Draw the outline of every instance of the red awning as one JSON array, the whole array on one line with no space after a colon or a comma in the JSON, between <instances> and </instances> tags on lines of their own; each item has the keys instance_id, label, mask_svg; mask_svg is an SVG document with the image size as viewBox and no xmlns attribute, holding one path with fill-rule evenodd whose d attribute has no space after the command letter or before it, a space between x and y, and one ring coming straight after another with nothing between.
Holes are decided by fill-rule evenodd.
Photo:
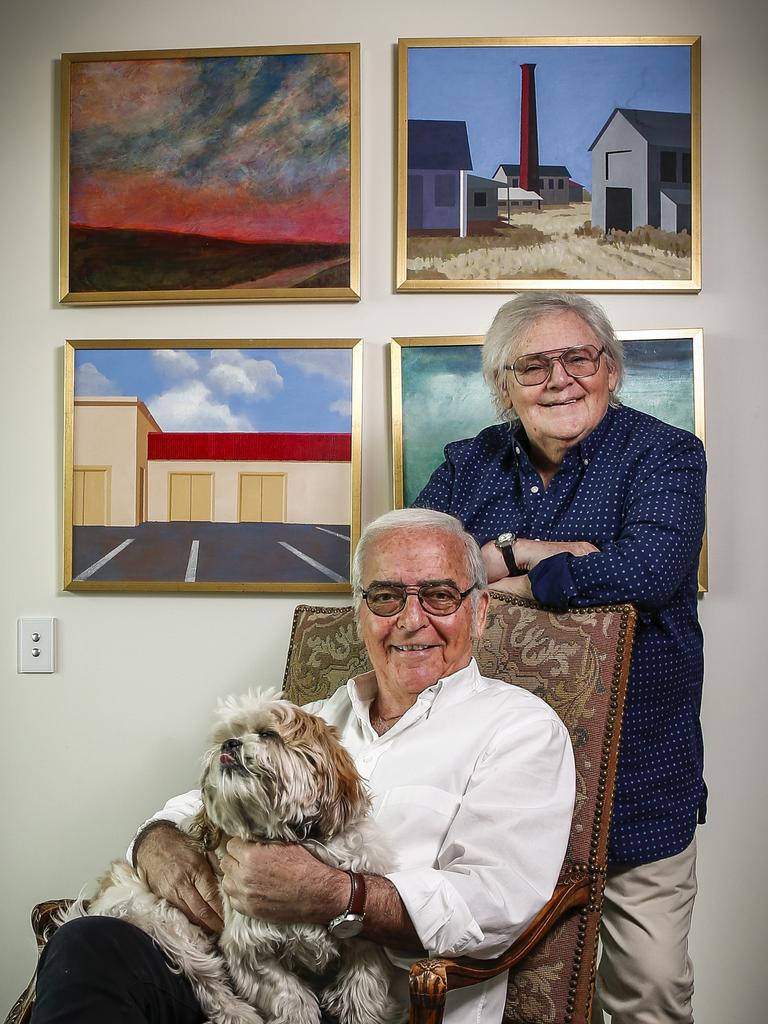
<instances>
[{"instance_id":1,"label":"red awning","mask_svg":"<svg viewBox=\"0 0 768 1024\"><path fill-rule=\"evenodd\" d=\"M153 460L267 461L308 461L351 462L351 433L254 433L219 432L213 433L189 432L150 432L148 436L148 459Z\"/></svg>"}]
</instances>

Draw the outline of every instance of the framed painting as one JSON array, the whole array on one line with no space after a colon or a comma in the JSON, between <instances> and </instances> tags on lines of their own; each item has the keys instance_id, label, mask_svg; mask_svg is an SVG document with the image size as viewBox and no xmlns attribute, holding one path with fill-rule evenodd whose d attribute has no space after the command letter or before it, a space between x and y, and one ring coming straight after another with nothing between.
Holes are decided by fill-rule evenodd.
<instances>
[{"instance_id":1,"label":"framed painting","mask_svg":"<svg viewBox=\"0 0 768 1024\"><path fill-rule=\"evenodd\" d=\"M61 104L60 302L85 304L140 302L358 300L360 275L359 43L298 46L62 54Z\"/></svg>"},{"instance_id":2,"label":"framed painting","mask_svg":"<svg viewBox=\"0 0 768 1024\"><path fill-rule=\"evenodd\" d=\"M350 592L350 559L360 532L362 341L350 339L317 340L68 341L65 350L64 589L71 590Z\"/></svg>"},{"instance_id":3,"label":"framed painting","mask_svg":"<svg viewBox=\"0 0 768 1024\"><path fill-rule=\"evenodd\" d=\"M394 339L391 346L391 392L394 492L395 508L409 506L427 483L432 472L444 461L443 449L448 442L474 436L485 427L499 421L481 370L483 336L423 337ZM705 439L703 363L703 333L701 329L676 329L663 331L617 331L617 335L624 345L625 377L619 397L622 403L694 433L703 443ZM707 561L705 533L699 569L699 590L707 591Z\"/></svg>"},{"instance_id":4,"label":"framed painting","mask_svg":"<svg viewBox=\"0 0 768 1024\"><path fill-rule=\"evenodd\" d=\"M700 166L700 38L696 37L565 37L406 39L399 40L397 175L396 290L403 292L513 291L552 288L585 291L699 291L701 286Z\"/></svg>"}]
</instances>

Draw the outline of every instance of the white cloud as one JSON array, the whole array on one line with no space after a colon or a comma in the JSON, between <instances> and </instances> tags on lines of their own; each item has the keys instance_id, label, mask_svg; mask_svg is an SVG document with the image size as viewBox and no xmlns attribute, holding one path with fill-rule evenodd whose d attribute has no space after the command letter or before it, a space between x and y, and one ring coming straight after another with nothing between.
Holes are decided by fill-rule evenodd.
<instances>
[{"instance_id":1,"label":"white cloud","mask_svg":"<svg viewBox=\"0 0 768 1024\"><path fill-rule=\"evenodd\" d=\"M297 367L307 374L319 375L336 382L350 386L352 361L351 350L347 349L327 349L320 348L311 350L301 349L286 350L281 354L284 361Z\"/></svg>"},{"instance_id":2,"label":"white cloud","mask_svg":"<svg viewBox=\"0 0 768 1024\"><path fill-rule=\"evenodd\" d=\"M187 352L170 349L154 349L152 353L152 359L158 371L171 378L178 379L197 375L199 371L198 361Z\"/></svg>"},{"instance_id":3,"label":"white cloud","mask_svg":"<svg viewBox=\"0 0 768 1024\"><path fill-rule=\"evenodd\" d=\"M352 404L350 400L340 399L333 402L329 407L329 411L336 413L342 416L351 416L352 410Z\"/></svg>"},{"instance_id":4,"label":"white cloud","mask_svg":"<svg viewBox=\"0 0 768 1024\"><path fill-rule=\"evenodd\" d=\"M75 396L101 396L121 394L121 389L108 378L100 372L92 362L85 362L77 370L75 376Z\"/></svg>"},{"instance_id":5,"label":"white cloud","mask_svg":"<svg viewBox=\"0 0 768 1024\"><path fill-rule=\"evenodd\" d=\"M254 428L247 417L234 414L226 403L215 401L209 388L199 381L191 381L150 399L147 404L152 414L164 431L252 431Z\"/></svg>"},{"instance_id":6,"label":"white cloud","mask_svg":"<svg viewBox=\"0 0 768 1024\"><path fill-rule=\"evenodd\" d=\"M207 376L210 384L227 395L246 395L255 400L269 399L283 389L284 381L271 360L254 358L245 354L241 351L224 349L211 352L212 367Z\"/></svg>"}]
</instances>

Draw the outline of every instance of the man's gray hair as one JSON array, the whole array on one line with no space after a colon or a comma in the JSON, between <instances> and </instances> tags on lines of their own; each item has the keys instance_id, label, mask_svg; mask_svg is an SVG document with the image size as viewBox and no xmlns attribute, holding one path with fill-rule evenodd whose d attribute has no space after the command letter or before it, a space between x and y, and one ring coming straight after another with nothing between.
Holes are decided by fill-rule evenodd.
<instances>
[{"instance_id":1,"label":"man's gray hair","mask_svg":"<svg viewBox=\"0 0 768 1024\"><path fill-rule=\"evenodd\" d=\"M419 508L406 508L385 513L367 525L361 535L354 554L352 565L352 576L353 598L356 617L359 613L362 601L363 577L363 564L366 557L382 536L401 530L421 529L435 531L458 538L462 543L465 554L465 566L468 578L468 585L476 585L470 596L475 621L481 593L487 588L487 573L480 549L476 541L464 528L461 522L453 516L435 510Z\"/></svg>"},{"instance_id":2,"label":"man's gray hair","mask_svg":"<svg viewBox=\"0 0 768 1024\"><path fill-rule=\"evenodd\" d=\"M619 405L614 396L621 386L624 372L623 349L605 312L597 303L579 294L562 292L533 292L520 294L500 307L486 335L482 352L483 372L498 411L503 418L513 420L517 418L514 410L509 408L505 388L507 373L505 366L511 365L536 322L541 317L552 314L575 313L590 328L617 373L617 382L610 404Z\"/></svg>"}]
</instances>

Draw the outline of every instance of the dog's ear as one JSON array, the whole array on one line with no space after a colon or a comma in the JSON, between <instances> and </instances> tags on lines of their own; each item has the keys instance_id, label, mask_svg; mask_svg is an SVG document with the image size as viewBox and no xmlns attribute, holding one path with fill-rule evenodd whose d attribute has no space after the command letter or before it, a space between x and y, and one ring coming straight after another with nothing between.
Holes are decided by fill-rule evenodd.
<instances>
[{"instance_id":1,"label":"dog's ear","mask_svg":"<svg viewBox=\"0 0 768 1024\"><path fill-rule=\"evenodd\" d=\"M211 822L204 808L203 808L185 824L184 829L187 834L201 845L204 850L209 851L216 850L221 843L223 834L221 830Z\"/></svg>"},{"instance_id":2,"label":"dog's ear","mask_svg":"<svg viewBox=\"0 0 768 1024\"><path fill-rule=\"evenodd\" d=\"M324 726L319 740L326 754L320 775L321 798L319 804L318 827L327 836L332 836L346 829L351 821L362 818L370 812L370 798L351 757L339 741L336 731L332 726Z\"/></svg>"}]
</instances>

